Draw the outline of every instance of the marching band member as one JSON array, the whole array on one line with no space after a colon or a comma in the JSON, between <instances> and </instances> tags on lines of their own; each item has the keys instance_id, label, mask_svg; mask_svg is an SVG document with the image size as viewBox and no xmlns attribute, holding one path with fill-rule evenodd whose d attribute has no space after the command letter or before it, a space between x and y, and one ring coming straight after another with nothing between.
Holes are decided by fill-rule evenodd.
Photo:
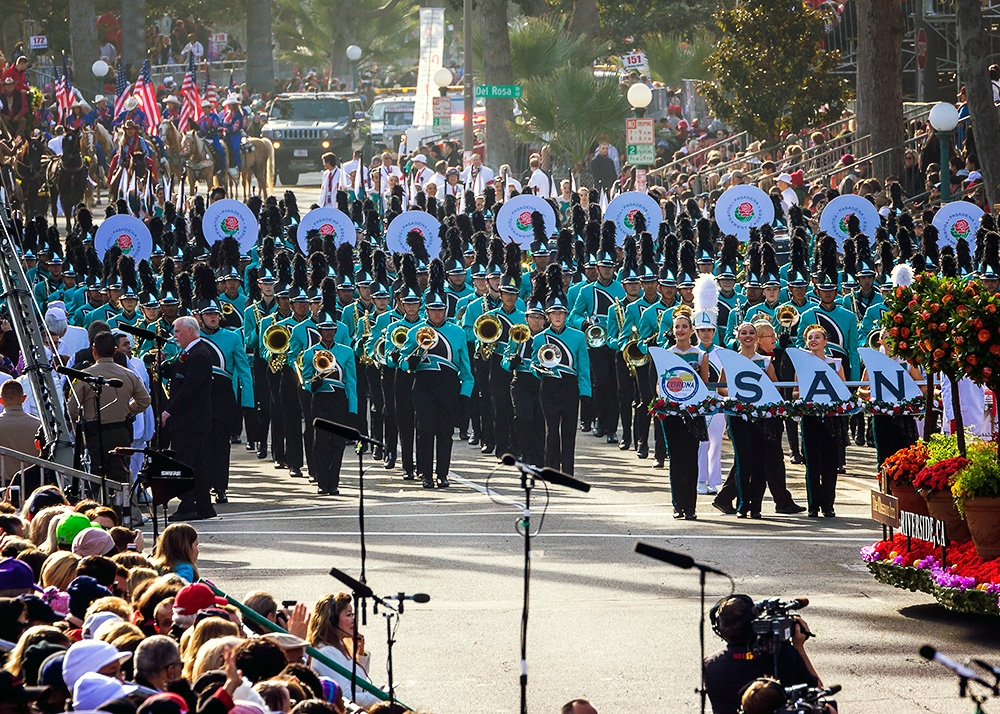
<instances>
[{"instance_id":1,"label":"marching band member","mask_svg":"<svg viewBox=\"0 0 1000 714\"><path fill-rule=\"evenodd\" d=\"M385 425L386 385L382 375L386 370L383 358L376 354L374 347L378 340L383 338L384 326L388 324L391 289L388 277L386 254L377 248L372 254L372 272L373 282L371 288L372 309L364 315L362 328L355 332L355 352L359 358L359 366L364 365L371 404L371 437L377 441L386 442L388 432ZM372 453L373 457L376 461L384 460L387 456L381 447L375 446ZM378 326L381 320L383 326L380 331Z\"/></svg>"},{"instance_id":2,"label":"marching band member","mask_svg":"<svg viewBox=\"0 0 1000 714\"><path fill-rule=\"evenodd\" d=\"M531 369L532 340L546 327L545 308L547 289L545 277L536 280L525 311L525 322L529 331L528 335L511 335L503 360L504 368L514 373L511 383L511 396L514 418L514 431L518 458L521 462L537 465L544 463L545 427L539 399L540 379Z\"/></svg>"},{"instance_id":3,"label":"marching band member","mask_svg":"<svg viewBox=\"0 0 1000 714\"><path fill-rule=\"evenodd\" d=\"M580 396L591 396L589 356L585 337L582 332L567 325L568 308L564 292L562 271L558 265L549 265L546 276L549 293L546 302L546 313L551 325L532 339L532 369L541 379L539 395L545 427L545 466L573 475L574 470L574 453L576 428Z\"/></svg>"},{"instance_id":4,"label":"marching band member","mask_svg":"<svg viewBox=\"0 0 1000 714\"><path fill-rule=\"evenodd\" d=\"M706 383L717 383L721 381L722 365L718 352L716 340L718 313L718 286L715 277L710 274L702 274L696 279L694 291L694 301L695 307L693 321L699 347L705 355L707 366L707 374ZM722 485L721 468L722 442L726 425L725 415L719 413L706 417L708 440L700 443L698 458L698 493L715 495L718 487Z\"/></svg>"},{"instance_id":5,"label":"marching band member","mask_svg":"<svg viewBox=\"0 0 1000 714\"><path fill-rule=\"evenodd\" d=\"M631 448L633 431L633 404L636 398L636 390L635 381L632 375L634 368L627 363L622 351L625 346L635 335L627 321L626 314L630 305L643 300L640 269L638 265L638 249L635 236L630 235L624 239L623 262L618 279L624 290L626 296L622 299L616 299L609 313L606 343L614 356L614 365L616 374L618 414L622 425L622 437L618 445L620 450L625 451Z\"/></svg>"},{"instance_id":6,"label":"marching band member","mask_svg":"<svg viewBox=\"0 0 1000 714\"><path fill-rule=\"evenodd\" d=\"M463 326L471 343L474 353L471 362L475 380L473 410L478 407L479 429L477 433L482 453L495 452L495 424L492 395L489 382L490 370L489 354L484 354L485 346L477 339L475 327L476 322L483 314L499 307L500 303L498 296L499 280L503 263L503 242L498 236L489 241L489 260L485 264L479 261L486 256L481 255L477 244L477 261L473 269L474 285L477 279L477 274L481 274L482 286L480 298L480 287L476 286L476 297L469 301L463 314Z\"/></svg>"},{"instance_id":7,"label":"marching band member","mask_svg":"<svg viewBox=\"0 0 1000 714\"><path fill-rule=\"evenodd\" d=\"M251 357L253 391L255 398L255 426L253 435L248 435L248 439L255 443L257 459L264 460L268 455L268 436L271 419L272 407L270 391L268 385L268 366L259 349L262 320L273 313L278 305L275 295L274 258L274 240L269 236L264 238L261 250L261 264L259 268L251 268L248 272L248 283L251 287L249 303L244 312L244 340L246 348Z\"/></svg>"},{"instance_id":8,"label":"marching band member","mask_svg":"<svg viewBox=\"0 0 1000 714\"><path fill-rule=\"evenodd\" d=\"M400 350L400 362L412 375L413 403L420 405L416 412L416 466L424 488L434 488L434 473L439 488L448 487L453 433L459 409L459 403L471 395L473 379L462 329L447 320L447 301L444 293L445 283L443 262L434 258L429 267L429 280L424 302L426 309L426 319L409 328L405 343Z\"/></svg>"},{"instance_id":9,"label":"marching band member","mask_svg":"<svg viewBox=\"0 0 1000 714\"><path fill-rule=\"evenodd\" d=\"M816 518L821 510L824 517L835 517L834 505L837 477L840 463L839 454L844 434L838 423L844 417L823 417L803 416L801 420L803 454L805 458L809 517ZM846 379L841 358L827 355L828 338L826 329L817 323L805 328L803 335L807 350L827 363L842 380Z\"/></svg>"},{"instance_id":10,"label":"marching band member","mask_svg":"<svg viewBox=\"0 0 1000 714\"><path fill-rule=\"evenodd\" d=\"M411 252L403 256L401 274L403 282L396 295L403 315L386 327L386 363L392 370L393 390L391 431L389 427L390 419L386 418L386 445L392 450L387 460L387 468L392 468L396 458L396 439L398 435L405 481L416 478L414 455L415 418L413 396L413 375L406 371L406 364L400 360L401 352L410 329L419 324L422 297L418 279L416 260Z\"/></svg>"}]
</instances>

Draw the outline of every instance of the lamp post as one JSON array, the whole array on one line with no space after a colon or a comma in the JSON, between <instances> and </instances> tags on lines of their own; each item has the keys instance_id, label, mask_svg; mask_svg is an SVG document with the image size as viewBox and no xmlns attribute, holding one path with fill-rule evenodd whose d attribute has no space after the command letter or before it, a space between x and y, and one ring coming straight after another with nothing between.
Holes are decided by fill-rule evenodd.
<instances>
[{"instance_id":1,"label":"lamp post","mask_svg":"<svg viewBox=\"0 0 1000 714\"><path fill-rule=\"evenodd\" d=\"M941 200L942 204L951 201L950 188L950 144L952 133L959 121L959 112L955 106L946 102L939 102L931 109L928 119L939 138L941 167L940 174Z\"/></svg>"},{"instance_id":2,"label":"lamp post","mask_svg":"<svg viewBox=\"0 0 1000 714\"><path fill-rule=\"evenodd\" d=\"M453 80L453 74L447 67L440 67L433 75L432 80L437 87L439 88L440 96L445 97L447 96L448 87L450 86Z\"/></svg>"},{"instance_id":3,"label":"lamp post","mask_svg":"<svg viewBox=\"0 0 1000 714\"><path fill-rule=\"evenodd\" d=\"M356 92L358 88L358 70L357 68L359 59L361 58L362 52L361 48L353 44L346 49L346 57L351 62L352 68L353 88Z\"/></svg>"},{"instance_id":4,"label":"lamp post","mask_svg":"<svg viewBox=\"0 0 1000 714\"><path fill-rule=\"evenodd\" d=\"M647 85L640 82L636 82L627 90L627 100L631 106L637 118L643 118L645 110L652 101L652 93L650 89Z\"/></svg>"}]
</instances>

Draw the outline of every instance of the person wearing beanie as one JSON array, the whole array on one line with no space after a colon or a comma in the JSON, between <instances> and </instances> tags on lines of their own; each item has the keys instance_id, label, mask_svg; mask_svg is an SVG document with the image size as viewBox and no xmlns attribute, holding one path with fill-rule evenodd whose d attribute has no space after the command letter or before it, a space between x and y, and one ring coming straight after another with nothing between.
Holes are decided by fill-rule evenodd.
<instances>
[{"instance_id":1,"label":"person wearing beanie","mask_svg":"<svg viewBox=\"0 0 1000 714\"><path fill-rule=\"evenodd\" d=\"M302 351L299 361L303 389L311 395L311 416L341 424L348 423L357 416L358 407L355 354L349 346L337 342L337 334L341 324L335 316L335 294L328 288L334 280L326 278L323 285L323 309L315 320L319 341ZM339 495L339 479L346 440L342 436L317 428L310 421L305 428L315 430L312 438L313 456L311 472L317 483L318 495Z\"/></svg>"},{"instance_id":2,"label":"person wearing beanie","mask_svg":"<svg viewBox=\"0 0 1000 714\"><path fill-rule=\"evenodd\" d=\"M433 489L436 485L440 488L448 487L454 427L458 419L460 402L467 401L472 392L473 378L463 329L447 320L447 304L444 265L440 259L433 259L430 264L428 286L423 299L427 317L408 331L405 343L399 352L399 363L412 377L412 402L421 406L416 411L416 468L424 489Z\"/></svg>"},{"instance_id":3,"label":"person wearing beanie","mask_svg":"<svg viewBox=\"0 0 1000 714\"><path fill-rule=\"evenodd\" d=\"M532 370L541 378L539 396L545 428L544 465L573 475L575 439L580 397L591 397L591 377L587 342L583 332L567 325L568 307L563 286L563 276L559 266L550 264L546 274L548 293L545 310L551 325L532 338Z\"/></svg>"},{"instance_id":4,"label":"person wearing beanie","mask_svg":"<svg viewBox=\"0 0 1000 714\"><path fill-rule=\"evenodd\" d=\"M386 446L388 450L385 467L392 470L396 461L398 438L405 481L416 478L414 453L415 417L413 397L414 374L406 370L406 365L400 359L400 350L411 330L419 325L422 296L417 270L417 261L412 253L403 254L401 274L402 282L397 292L401 315L386 327L385 359L387 368L392 369L392 402L387 401L386 434Z\"/></svg>"},{"instance_id":5,"label":"person wearing beanie","mask_svg":"<svg viewBox=\"0 0 1000 714\"><path fill-rule=\"evenodd\" d=\"M616 433L618 420L617 397L617 384L615 364L616 355L606 341L610 313L615 302L625 299L625 290L615 276L615 268L617 264L616 229L613 221L605 221L601 228L600 242L596 258L597 268L597 280L578 289L567 322L568 326L585 333L592 328L604 329L605 338L599 345L588 339L589 356L593 389L592 410L596 423L592 436L606 438L606 442L610 444L619 442Z\"/></svg>"}]
</instances>

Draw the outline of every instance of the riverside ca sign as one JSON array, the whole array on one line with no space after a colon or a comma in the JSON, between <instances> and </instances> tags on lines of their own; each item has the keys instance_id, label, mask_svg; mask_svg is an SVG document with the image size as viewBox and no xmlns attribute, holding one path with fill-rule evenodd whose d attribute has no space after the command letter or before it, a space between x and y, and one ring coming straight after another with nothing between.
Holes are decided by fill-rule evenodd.
<instances>
[{"instance_id":1,"label":"riverside ca sign","mask_svg":"<svg viewBox=\"0 0 1000 714\"><path fill-rule=\"evenodd\" d=\"M898 499L874 489L871 492L871 515L872 519L890 528L898 528L903 536L931 543L935 547L945 548L948 543L946 535L945 522L935 518L907 511L900 511Z\"/></svg>"}]
</instances>

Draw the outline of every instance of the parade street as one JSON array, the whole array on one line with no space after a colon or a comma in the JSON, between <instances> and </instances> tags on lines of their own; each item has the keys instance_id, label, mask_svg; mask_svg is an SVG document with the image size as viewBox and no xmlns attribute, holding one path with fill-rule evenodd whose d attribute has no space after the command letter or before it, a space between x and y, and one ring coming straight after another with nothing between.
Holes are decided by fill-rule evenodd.
<instances>
[{"instance_id":1,"label":"parade street","mask_svg":"<svg viewBox=\"0 0 1000 714\"><path fill-rule=\"evenodd\" d=\"M929 643L958 661L972 656L990 659L1000 637L990 619L947 612L924 594L900 591L875 582L859 559L859 548L881 538L881 529L870 519L873 449L848 448L848 476L840 479L836 520L775 515L768 496L762 521L739 520L710 508L710 496L699 496L697 522L673 521L666 471L658 471L596 438L580 435L576 476L593 486L588 495L553 486L540 537L534 538L528 646L530 710L553 713L568 698L587 696L601 712L697 711L699 581L695 570L680 570L634 553L637 540L686 553L733 576L738 591L754 597L809 597L810 605L801 613L816 636L805 645L825 685L842 684L841 711L958 711L957 685L947 671L918 657L919 646ZM432 600L424 605L407 602L393 653L397 696L412 708L431 703L442 714L515 711L518 699L518 654L523 574L523 540L514 531L523 499L515 472L507 466L490 475L478 450L456 440L451 488L429 492L365 458L367 581L377 594L427 592ZM312 606L323 594L345 588L327 574L334 566L357 578L360 571L357 501L357 460L350 448L345 455L340 497L318 499L305 479L293 479L234 445L230 505L217 507L222 519L200 523L201 567L222 590L238 599L257 589ZM367 626L361 628L372 656L371 679L385 686L385 623L369 607ZM797 502L806 502L802 466L789 466L789 485ZM728 580L709 576L708 608L729 591ZM541 486L532 496L532 528L537 528L547 499ZM706 648L710 655L723 645L706 622ZM724 473L732 461L727 441Z\"/></svg>"}]
</instances>

